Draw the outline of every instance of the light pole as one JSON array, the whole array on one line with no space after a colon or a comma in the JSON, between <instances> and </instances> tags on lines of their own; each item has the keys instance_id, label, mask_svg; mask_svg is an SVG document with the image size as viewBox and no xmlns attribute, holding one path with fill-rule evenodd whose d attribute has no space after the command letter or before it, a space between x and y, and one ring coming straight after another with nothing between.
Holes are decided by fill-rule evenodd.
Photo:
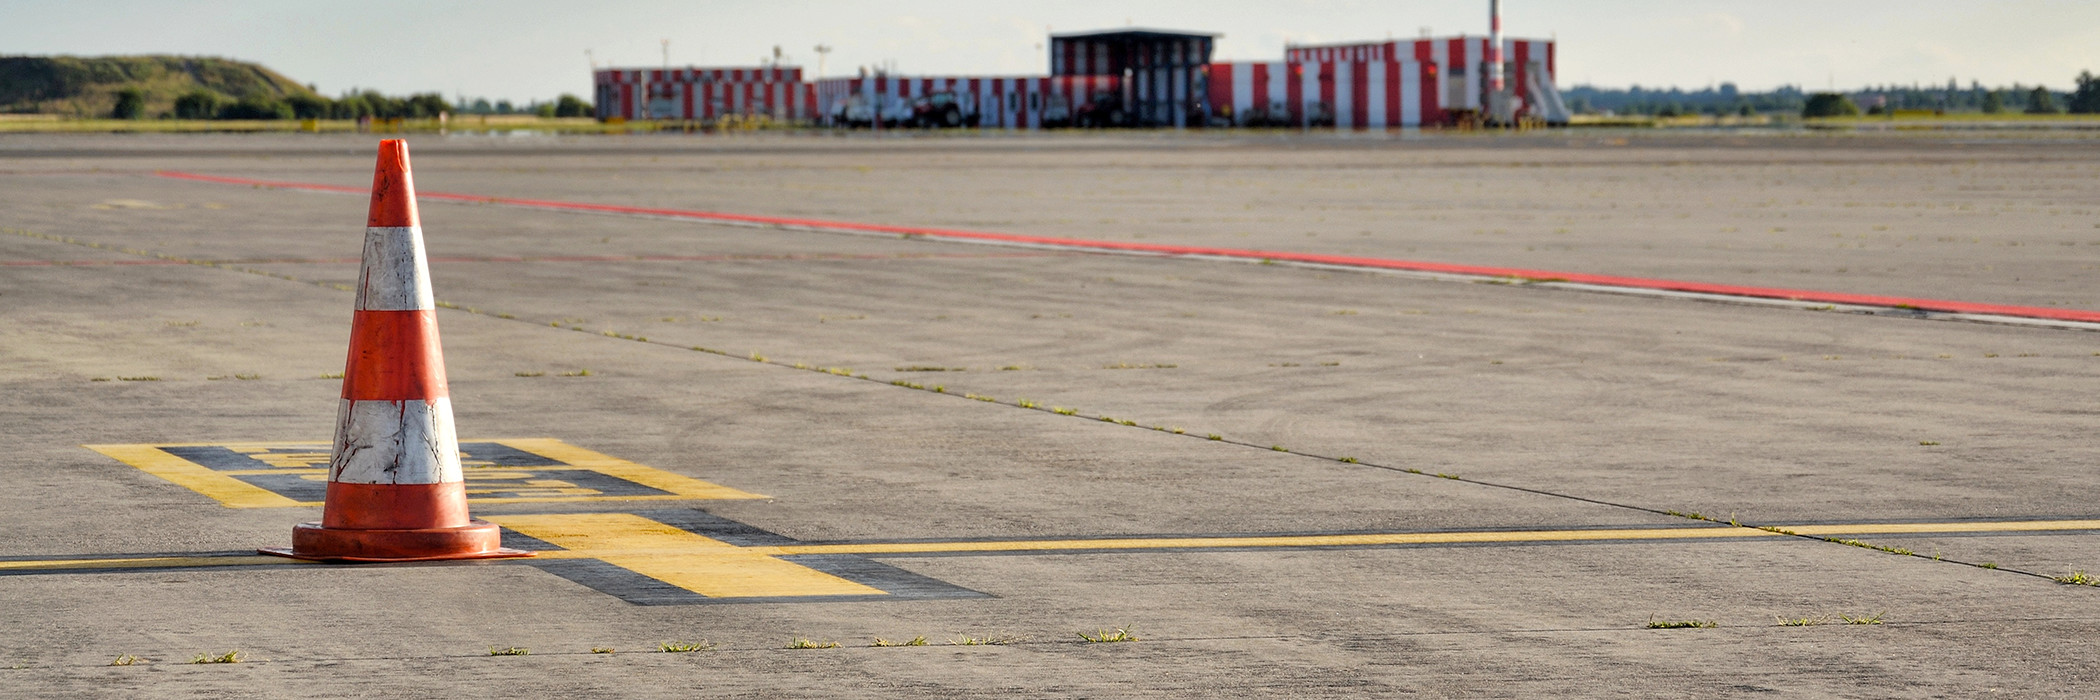
<instances>
[{"instance_id":1,"label":"light pole","mask_svg":"<svg viewBox=\"0 0 2100 700\"><path fill-rule=\"evenodd\" d=\"M828 55L833 49L830 45L818 44L812 50L818 54L818 65L815 78L822 79L824 72L825 61Z\"/></svg>"}]
</instances>

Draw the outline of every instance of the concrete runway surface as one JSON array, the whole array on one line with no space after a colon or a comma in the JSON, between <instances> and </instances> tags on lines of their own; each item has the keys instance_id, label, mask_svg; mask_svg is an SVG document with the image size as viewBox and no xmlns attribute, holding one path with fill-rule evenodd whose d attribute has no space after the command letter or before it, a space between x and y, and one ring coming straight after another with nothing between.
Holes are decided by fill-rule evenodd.
<instances>
[{"instance_id":1,"label":"concrete runway surface","mask_svg":"<svg viewBox=\"0 0 2100 700\"><path fill-rule=\"evenodd\" d=\"M45 697L810 696L2087 697L2100 680L2100 590L2078 576L2100 576L2100 335L2090 331L1616 294L1282 265L762 228L428 199L421 208L474 511L538 558L459 564L326 566L252 556L317 515L363 233L363 196L173 179L156 171L359 188L369 185L375 136L0 136L0 695ZM1560 131L1514 136L1079 135L897 138L409 136L418 189L431 192L944 228L1107 241L1316 253L2084 310L2100 309L2100 140L2023 135L1771 135ZM241 664L188 664L238 649Z\"/></svg>"}]
</instances>

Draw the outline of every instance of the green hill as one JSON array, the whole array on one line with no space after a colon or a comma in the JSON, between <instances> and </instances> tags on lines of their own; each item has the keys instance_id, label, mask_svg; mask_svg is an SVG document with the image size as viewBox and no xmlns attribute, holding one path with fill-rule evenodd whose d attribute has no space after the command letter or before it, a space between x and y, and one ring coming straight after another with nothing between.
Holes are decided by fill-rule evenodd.
<instances>
[{"instance_id":1,"label":"green hill","mask_svg":"<svg viewBox=\"0 0 2100 700\"><path fill-rule=\"evenodd\" d=\"M200 88L217 93L225 103L249 96L261 96L280 100L295 95L315 96L306 86L260 65L220 58L151 55L82 58L69 56L46 57L0 56L0 113L36 113L83 117L107 117L113 112L120 89L137 87L145 94L145 115L150 118L171 112L175 98Z\"/></svg>"}]
</instances>

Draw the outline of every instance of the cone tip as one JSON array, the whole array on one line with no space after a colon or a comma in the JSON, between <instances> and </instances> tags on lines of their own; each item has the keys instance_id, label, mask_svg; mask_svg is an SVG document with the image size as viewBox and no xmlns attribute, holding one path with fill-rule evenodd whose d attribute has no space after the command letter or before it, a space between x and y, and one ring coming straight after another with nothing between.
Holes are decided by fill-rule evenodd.
<instances>
[{"instance_id":1,"label":"cone tip","mask_svg":"<svg viewBox=\"0 0 2100 700\"><path fill-rule=\"evenodd\" d=\"M419 225L406 142L398 138L380 141L375 169L370 209L368 215L368 226L407 227Z\"/></svg>"}]
</instances>

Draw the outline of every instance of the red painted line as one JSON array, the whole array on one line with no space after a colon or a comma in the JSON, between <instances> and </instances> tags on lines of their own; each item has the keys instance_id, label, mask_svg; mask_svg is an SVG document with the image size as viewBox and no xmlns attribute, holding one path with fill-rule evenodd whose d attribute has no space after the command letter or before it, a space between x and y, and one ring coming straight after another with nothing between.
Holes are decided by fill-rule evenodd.
<instances>
[{"instance_id":1,"label":"red painted line","mask_svg":"<svg viewBox=\"0 0 2100 700\"><path fill-rule=\"evenodd\" d=\"M430 192L420 192L420 198L493 204L553 210L637 215L705 221L782 226L862 233L881 233L945 239L985 241L1088 250L1147 253L1174 256L1202 256L1439 273L1470 276L1564 282L1613 287L1819 303L1916 309L1930 311L2100 323L2100 311L2051 308L1825 291L1775 288L1570 272L1307 253L1107 241L740 214ZM158 176L197 181L301 190L366 194L363 189L316 184L266 181L156 170Z\"/></svg>"},{"instance_id":2,"label":"red painted line","mask_svg":"<svg viewBox=\"0 0 2100 700\"><path fill-rule=\"evenodd\" d=\"M0 267L53 266L93 266L116 265L121 266L144 265L181 265L186 263L180 261L139 259L137 260L77 260L55 261L0 261Z\"/></svg>"},{"instance_id":3,"label":"red painted line","mask_svg":"<svg viewBox=\"0 0 2100 700\"><path fill-rule=\"evenodd\" d=\"M546 262L728 262L751 261L835 261L947 259L1020 258L1050 257L1082 254L1050 252L1013 252L1009 253L941 253L851 254L705 255L693 256L661 255L551 256L433 257L428 260L433 263L523 263ZM277 259L213 259L181 260L147 259L33 261L0 261L0 267L65 266L210 265L311 264L361 264L359 258L320 258L304 259L281 258Z\"/></svg>"}]
</instances>

